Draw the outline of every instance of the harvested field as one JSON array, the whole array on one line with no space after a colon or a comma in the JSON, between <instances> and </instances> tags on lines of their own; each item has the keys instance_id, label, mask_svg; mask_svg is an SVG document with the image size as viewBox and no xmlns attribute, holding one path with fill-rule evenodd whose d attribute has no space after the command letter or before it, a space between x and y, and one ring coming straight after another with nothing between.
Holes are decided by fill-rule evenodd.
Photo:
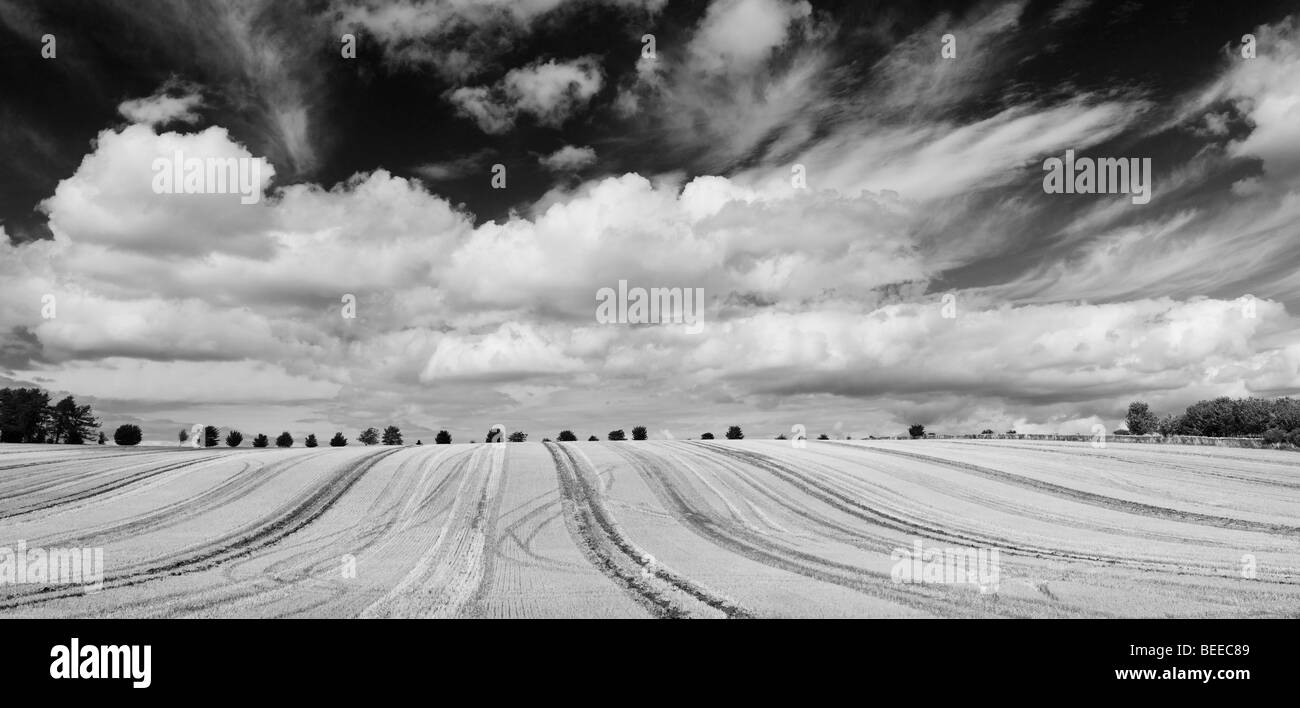
<instances>
[{"instance_id":1,"label":"harvested field","mask_svg":"<svg viewBox=\"0 0 1300 708\"><path fill-rule=\"evenodd\" d=\"M1085 442L950 439L946 440L808 441L805 448L771 440L481 444L297 449L196 449L0 445L0 549L103 548L103 587L95 592L48 577L8 579L0 569L0 617L646 617L679 618L826 617L1300 617L1300 456L1287 451L1205 446L1111 445L1098 449ZM980 559L979 572L944 573L952 557Z\"/></svg>"}]
</instances>

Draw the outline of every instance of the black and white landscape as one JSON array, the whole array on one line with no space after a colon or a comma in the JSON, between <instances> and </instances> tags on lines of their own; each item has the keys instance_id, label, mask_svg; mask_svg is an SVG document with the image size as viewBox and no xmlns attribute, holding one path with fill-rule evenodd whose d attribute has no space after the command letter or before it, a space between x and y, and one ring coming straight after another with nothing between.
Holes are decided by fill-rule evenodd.
<instances>
[{"instance_id":1,"label":"black and white landscape","mask_svg":"<svg viewBox=\"0 0 1300 708\"><path fill-rule=\"evenodd\" d=\"M780 0L0 0L0 617L1295 617L1300 594L1300 14L1295 4L1072 0L944 3Z\"/></svg>"}]
</instances>

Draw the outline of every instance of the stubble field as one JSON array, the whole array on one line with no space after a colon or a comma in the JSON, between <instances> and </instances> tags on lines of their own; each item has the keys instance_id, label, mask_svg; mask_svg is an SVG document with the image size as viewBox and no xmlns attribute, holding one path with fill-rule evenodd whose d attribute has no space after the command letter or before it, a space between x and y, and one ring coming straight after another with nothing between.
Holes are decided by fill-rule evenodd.
<instances>
[{"instance_id":1,"label":"stubble field","mask_svg":"<svg viewBox=\"0 0 1300 708\"><path fill-rule=\"evenodd\" d=\"M51 582L0 583L0 617L984 617L1217 617L1300 616L1300 456L1283 451L1162 445L1117 445L1009 440L809 441L803 449L783 440L475 444L256 450L0 445L0 548L103 548L103 588L95 592ZM920 543L925 549L996 549L996 582L990 587L946 577L906 583L896 579L900 556Z\"/></svg>"}]
</instances>

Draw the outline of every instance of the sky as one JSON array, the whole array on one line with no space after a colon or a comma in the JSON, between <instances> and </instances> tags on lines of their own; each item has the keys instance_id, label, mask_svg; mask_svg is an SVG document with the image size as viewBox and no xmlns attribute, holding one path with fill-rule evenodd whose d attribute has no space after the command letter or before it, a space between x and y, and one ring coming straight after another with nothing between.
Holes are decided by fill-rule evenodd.
<instances>
[{"instance_id":1,"label":"sky","mask_svg":"<svg viewBox=\"0 0 1300 708\"><path fill-rule=\"evenodd\" d=\"M802 424L810 435L896 435L918 421L934 432L1086 432L1120 427L1129 401L1143 399L1161 414L1216 395L1297 395L1300 382L1300 10L1288 2L808 2L804 0L191 0L0 0L0 386L35 385L91 403L107 429L133 422L159 442L196 423L298 437L398 424L409 442L447 428L457 441L480 440L493 424L541 440L569 428L583 438L644 424L652 437L690 438L740 424L750 437L771 437ZM1079 157L1151 160L1150 202L1126 194L1053 194L1044 188L1047 160ZM596 315L600 291L628 287L702 289L701 324L604 322ZM177 154L257 166L255 204L237 194L158 193L155 162Z\"/></svg>"}]
</instances>

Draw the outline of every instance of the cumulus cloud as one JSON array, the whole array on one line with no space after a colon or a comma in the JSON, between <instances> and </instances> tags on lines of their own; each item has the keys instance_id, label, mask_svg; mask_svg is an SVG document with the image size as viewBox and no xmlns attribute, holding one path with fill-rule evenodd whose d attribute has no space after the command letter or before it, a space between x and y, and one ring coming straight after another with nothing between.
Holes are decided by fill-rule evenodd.
<instances>
[{"instance_id":1,"label":"cumulus cloud","mask_svg":"<svg viewBox=\"0 0 1300 708\"><path fill-rule=\"evenodd\" d=\"M448 98L464 116L471 119L487 134L501 134L512 128L518 115L527 113L542 125L558 128L574 114L586 106L603 85L603 72L595 57L584 57L568 61L549 60L510 70L503 79L491 87L462 87L449 92Z\"/></svg>"}]
</instances>

